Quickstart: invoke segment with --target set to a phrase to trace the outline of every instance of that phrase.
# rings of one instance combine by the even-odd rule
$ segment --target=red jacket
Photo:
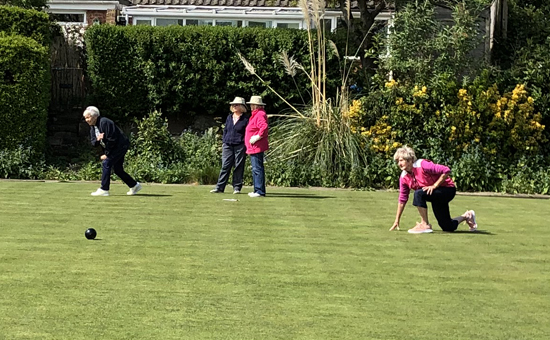
[[[268,124],[266,112],[262,109],[255,109],[252,113],[245,131],[245,136],[246,154],[254,154],[266,151],[269,147],[268,140]],[[261,139],[251,146],[250,142],[250,138],[255,135],[259,135]]]

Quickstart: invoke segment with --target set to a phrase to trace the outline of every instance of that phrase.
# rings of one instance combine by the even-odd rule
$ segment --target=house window
[[[186,21],[186,25],[205,26],[213,26],[213,20],[211,19],[187,19]]]
[[[300,28],[300,24],[298,23],[285,23],[277,22],[276,25],[277,28],[287,28],[298,29]]]
[[[85,21],[85,16],[82,12],[82,14],[78,13],[51,13],[50,15],[53,20],[57,22],[74,23],[84,23]]]
[[[215,23],[216,26],[227,26],[238,27],[242,27],[242,21],[240,20],[216,20]]]
[[[176,25],[183,26],[183,19],[177,19],[161,18],[157,18],[156,21],[156,26],[167,26]]]
[[[248,27],[258,27],[271,28],[272,26],[272,21],[248,21]]]
[[[322,19],[320,23],[321,27],[320,28],[326,32],[330,32],[332,29],[332,19]],[[316,24],[312,25],[315,26],[315,25]]]
[[[135,25],[141,25],[148,26],[152,26],[152,19],[136,19],[135,21]]]

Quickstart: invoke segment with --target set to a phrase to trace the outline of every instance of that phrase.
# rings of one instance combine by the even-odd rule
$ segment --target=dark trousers
[[[264,152],[259,152],[261,153],[251,154],[250,156],[252,167],[253,184],[254,188],[254,192],[259,194],[263,196],[266,194],[265,190],[265,182],[264,159]]]
[[[117,152],[107,157],[102,163],[101,190],[109,190],[110,186],[110,176],[112,171],[126,184],[131,188],[135,186],[137,183],[130,175],[125,172],[123,167],[125,154],[128,150],[128,147],[124,147],[120,152]]]
[[[433,191],[431,195],[427,195],[427,193],[421,189],[415,190],[414,196],[413,205],[417,207],[427,208],[427,202],[431,202],[433,212],[442,230],[451,232],[456,230],[458,227],[458,222],[450,217],[449,203],[456,195],[456,187],[439,187]]]
[[[224,191],[230,175],[231,171],[234,165],[232,184],[234,190],[241,190],[243,183],[243,177],[246,158],[246,149],[244,144],[234,145],[229,145],[224,143],[222,149],[222,166],[217,183],[216,189],[222,192]]]

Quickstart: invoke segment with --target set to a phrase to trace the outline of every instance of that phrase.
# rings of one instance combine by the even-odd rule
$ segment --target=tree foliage
[[[371,51],[376,48],[376,40],[375,38],[378,31],[376,27],[382,23],[376,21],[376,17],[383,11],[398,11],[405,6],[410,5],[418,5],[420,0],[358,0],[356,1],[359,12],[359,18],[357,21],[350,8],[351,1],[347,0],[334,0],[339,3],[346,26],[350,32],[350,35],[354,42],[354,45],[358,46],[360,53],[361,62],[364,70],[371,73],[376,66],[377,57],[372,55]],[[491,2],[491,0],[471,0],[467,1],[461,0],[444,0],[440,1],[430,0],[431,5],[446,6],[455,6],[461,4],[471,10],[487,7]]]
[[[505,71],[504,84],[510,87],[515,83],[524,83],[533,93],[537,109],[542,115],[542,123],[550,127],[550,2],[543,0],[509,0],[509,22],[507,39],[499,43],[499,54],[497,60]],[[546,144],[546,153],[550,152],[550,146]],[[547,128],[546,135],[550,140],[550,133]]]
[[[386,41],[389,55],[382,63],[384,69],[388,72],[392,72],[400,81],[406,81],[413,84],[429,84],[440,80],[447,81],[460,82],[460,78],[469,75],[474,76],[483,62],[484,54],[481,43],[483,38],[480,28],[480,12],[473,9],[462,2],[452,7],[452,23],[439,21],[436,14],[437,8],[430,1],[424,0],[406,5],[395,15],[394,26],[389,37]]]

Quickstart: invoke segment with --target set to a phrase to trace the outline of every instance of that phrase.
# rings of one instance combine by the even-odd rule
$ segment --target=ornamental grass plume
[[[327,96],[327,57],[334,56],[341,59],[336,45],[327,39],[324,27],[326,4],[324,0],[299,0],[299,5],[302,10],[308,39],[309,67],[304,67],[284,50],[278,58],[288,75],[294,78],[301,72],[309,79],[311,102],[299,111],[289,103],[257,74],[246,58],[239,53],[239,57],[248,71],[255,76],[267,87],[287,104],[296,114],[269,115],[281,117],[272,128],[272,140],[269,155],[299,167],[319,170],[328,185],[348,186],[352,184],[356,186],[365,185],[356,183],[357,174],[362,172],[367,165],[365,150],[367,144],[365,136],[359,133],[348,113],[349,109],[349,95],[347,81],[353,67],[346,71],[346,60],[342,73],[342,84],[333,97]],[[348,9],[350,5],[348,0],[346,4]]]
[[[243,63],[248,72],[257,77],[262,83],[288,105],[294,111],[299,115],[302,116],[301,112],[298,110],[283,97],[274,89],[263,79],[256,73],[255,69],[251,63],[239,52],[237,52],[237,54]]]
[[[280,63],[284,66],[286,73],[291,76],[301,98],[304,105],[306,104],[301,92],[300,88],[297,83],[295,79],[298,70],[303,68],[293,57],[289,57],[287,52],[283,51],[279,56],[278,58]]]

